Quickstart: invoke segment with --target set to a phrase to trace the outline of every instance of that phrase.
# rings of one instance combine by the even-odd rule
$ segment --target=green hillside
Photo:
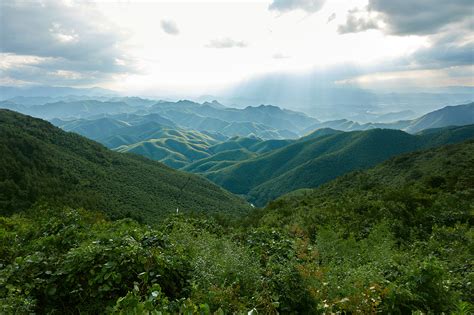
[[[0,314],[245,314],[250,312],[266,314],[473,314],[473,243],[472,232],[474,196],[474,140],[462,143],[398,156],[369,170],[350,173],[318,188],[295,191],[271,203],[265,209],[256,209],[236,221],[217,221],[208,216],[192,217],[187,214],[173,215],[153,226],[128,219],[109,221],[102,214],[85,210],[40,203],[25,211],[0,218]],[[49,133],[51,126],[39,121],[23,117],[28,124],[20,126]],[[75,136],[78,149],[84,139]],[[55,130],[68,140],[71,136]]]
[[[188,212],[192,211],[214,213],[224,212],[232,214],[241,213],[248,210],[246,203],[208,181],[197,176],[180,172],[141,157],[113,152],[99,144],[73,133],[67,133],[44,121],[6,110],[0,110],[0,180],[0,213],[5,214],[27,209],[35,202],[44,199],[56,203],[102,211],[113,217],[131,216],[150,222],[160,221],[166,214],[174,212],[179,207],[181,211]]]
[[[119,128],[107,128],[107,125],[102,125],[99,121],[108,121],[107,117],[99,120],[89,121],[87,125],[84,121],[80,124],[81,128],[71,128],[70,130],[81,134],[97,141],[116,151],[124,153],[128,152],[138,154],[154,160],[160,161],[171,167],[180,168],[198,159],[206,158],[210,155],[207,151],[209,147],[219,142],[221,140],[214,139],[211,135],[192,130],[187,130],[176,127],[172,127],[161,124],[155,121],[147,121],[134,125],[126,125]],[[101,129],[105,129],[103,133],[92,134],[90,133],[96,129],[88,128],[89,123],[95,126],[102,126]],[[64,126],[70,127],[72,122]]]
[[[261,156],[232,165],[214,172],[209,172],[205,175],[216,183],[236,194],[247,195],[250,201],[258,205],[263,205],[267,202],[285,193],[301,188],[315,187],[337,177],[353,170],[368,168],[397,154],[440,145],[462,141],[474,137],[474,126],[468,126],[443,129],[429,134],[417,135],[412,135],[396,130],[380,129],[323,135],[315,138],[304,138],[280,149],[268,153]]]
[[[474,140],[461,143],[397,156],[369,170],[350,173],[313,190],[307,189],[293,192],[272,202],[260,213],[252,215],[242,224],[252,224],[259,227],[282,228],[302,238],[309,237],[308,248],[314,249],[314,256],[307,252],[305,259],[317,261],[318,266],[313,268],[310,264],[300,267],[304,276],[314,288],[326,288],[315,292],[313,296],[326,301],[326,311],[355,312],[354,306],[363,301],[363,296],[372,296],[371,311],[377,310],[382,313],[410,314],[415,308],[425,313],[436,313],[467,314],[472,312],[473,281],[472,254],[472,232],[474,196]],[[466,300],[455,308],[448,311],[450,303],[459,298]]]
[[[239,161],[247,160],[256,157],[256,154],[247,150],[248,149],[240,148],[241,149],[236,149],[219,152],[209,157],[201,159],[184,167],[182,170],[194,173],[203,173],[211,171],[215,171],[221,168],[225,167],[230,164],[225,162],[233,163]]]
[[[468,140],[460,143],[398,155],[368,170],[351,172],[314,189],[303,189],[291,192],[271,202],[258,216],[260,221],[253,224],[266,224],[282,226],[290,226],[294,223],[305,229],[312,229],[330,222],[335,231],[342,229],[346,235],[361,237],[376,224],[384,221],[388,222],[399,238],[405,241],[431,233],[437,224],[455,225],[463,222],[472,223],[472,215],[474,194],[474,140]]]

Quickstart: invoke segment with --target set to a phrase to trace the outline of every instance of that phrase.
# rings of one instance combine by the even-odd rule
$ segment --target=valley
[[[473,315],[474,309],[474,73],[473,1],[313,0],[207,1],[117,0],[0,0],[0,315],[381,315]]]
[[[445,107],[412,120],[361,124],[347,120],[321,122],[303,113],[285,110],[269,105],[240,109],[227,107],[216,101],[199,104],[191,101],[168,102],[160,101],[153,104],[148,100],[134,98],[132,102],[126,98],[118,103],[103,101],[77,101],[48,103],[43,105],[30,105],[24,112],[33,114],[41,111],[44,118],[49,118],[52,123],[66,131],[77,133],[100,143],[117,152],[137,154],[163,163],[173,168],[203,176],[227,190],[244,198],[256,206],[261,206],[282,195],[299,188],[314,188],[328,181],[353,170],[365,169],[398,154],[462,141],[474,136],[474,103]],[[107,113],[107,107],[116,104],[114,111]]]
[[[221,175],[213,179],[236,190],[254,184],[253,191],[270,201],[264,208],[253,208],[245,201],[200,176],[174,169],[138,155],[116,152],[73,132],[66,132],[45,121],[8,110],[0,110],[0,264],[0,309],[5,313],[32,312],[45,313],[58,312],[123,314],[160,312],[164,314],[242,312],[254,308],[269,314],[290,312],[322,314],[328,312],[370,313],[374,308],[383,313],[405,313],[415,309],[436,313],[470,310],[472,264],[470,256],[474,174],[473,125],[429,129],[414,136],[399,130],[379,129],[349,132],[322,129],[296,140],[265,140],[254,137],[235,137],[215,144],[204,134],[180,132],[179,136],[187,141],[195,140],[213,155],[188,164],[184,169]],[[176,130],[163,127],[156,133],[164,137],[177,135]]]

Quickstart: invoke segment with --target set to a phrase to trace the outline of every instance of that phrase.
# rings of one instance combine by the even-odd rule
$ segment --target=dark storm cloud
[[[436,68],[443,68],[455,66],[463,66],[472,65],[474,61],[474,42],[470,41],[466,42],[462,40],[455,41],[450,35],[446,35],[446,36],[434,41],[429,48],[420,49],[412,55],[414,61],[427,67]]]
[[[273,0],[269,6],[269,10],[276,11],[283,13],[295,10],[300,10],[304,11],[308,13],[313,13],[319,11],[325,3],[325,0]]]
[[[92,79],[97,76],[90,74],[98,72],[100,77],[113,74],[133,71],[133,66],[131,61],[120,48],[120,43],[125,39],[124,35],[105,22],[103,17],[98,13],[92,5],[83,2],[67,4],[61,1],[1,1],[0,6],[1,17],[0,22],[1,27],[0,38],[0,53],[19,56],[37,56],[39,61],[33,64],[19,66],[16,70],[14,63],[8,68],[2,68],[2,75],[13,75],[20,81],[24,70],[24,79],[41,80],[50,76],[54,73],[64,75],[65,71],[77,73],[69,78],[84,78],[88,76]]]
[[[472,18],[473,12],[473,0],[400,0],[396,1],[390,0],[369,0],[369,9],[380,13],[381,17],[388,27],[387,31],[392,34],[401,35],[410,35],[414,34],[421,35],[425,35],[434,34],[448,25]]]
[[[444,31],[449,25],[461,23],[471,18],[473,13],[473,5],[472,0],[419,0],[415,1],[411,0],[369,0],[369,4],[366,9],[366,12],[372,15],[370,19],[357,18],[357,14],[361,11],[356,9],[349,10],[346,23],[338,28],[341,33],[359,32],[374,28],[378,28],[387,33],[394,35],[428,35],[435,34],[440,31]],[[379,27],[382,23],[385,27]]]

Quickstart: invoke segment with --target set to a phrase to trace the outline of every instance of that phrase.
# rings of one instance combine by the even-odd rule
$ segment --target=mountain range
[[[137,155],[115,152],[74,132],[66,132],[46,121],[7,110],[0,110],[0,244],[0,313],[116,313],[120,314],[165,313],[243,313],[256,308],[262,313],[385,313],[409,314],[415,312],[469,314],[472,294],[472,230],[474,125],[426,129],[414,135],[400,130],[380,129],[346,132],[322,128],[296,140],[265,140],[255,137],[235,137],[206,146],[213,155],[191,163],[187,167],[213,174],[258,204],[274,199],[264,208],[253,208],[242,199],[199,176],[179,171]],[[110,129],[134,128],[158,123],[151,121],[135,125],[99,119],[108,127],[101,131],[80,123],[84,131],[96,136]],[[164,138],[176,135],[178,126],[157,124],[163,128],[157,136]],[[190,142],[194,134],[178,134]],[[141,118],[129,114],[130,122]]]
[[[445,107],[412,120],[404,120],[388,123],[370,123],[362,124],[347,120],[321,122],[304,114],[269,105],[251,106],[240,109],[227,107],[216,101],[200,103],[185,100],[171,102],[109,96],[108,100],[66,100],[38,105],[21,105],[12,100],[0,102],[1,106],[49,119],[55,125],[65,130],[80,134],[120,153],[134,153],[163,163],[171,167],[204,176],[224,188],[260,206],[287,192],[301,188],[315,187],[352,170],[370,167],[396,154],[464,140],[472,136],[472,126],[428,131],[423,130],[453,126],[474,124],[474,103]],[[398,115],[388,116],[394,118]]]
[[[400,120],[392,122],[382,123],[369,123],[361,124],[355,121],[344,119],[323,122],[319,122],[305,129],[303,133],[310,132],[317,129],[326,128],[330,128],[345,131],[365,130],[377,128],[398,129],[406,131],[413,134],[425,129],[436,128],[450,126],[459,126],[474,123],[474,103],[471,102],[463,105],[447,106],[424,115],[418,118],[410,120]]]

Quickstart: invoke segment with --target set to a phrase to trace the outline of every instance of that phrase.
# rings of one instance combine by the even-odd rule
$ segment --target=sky
[[[214,92],[254,78],[285,74],[294,75],[319,73],[318,80],[326,79],[335,84],[385,90],[397,90],[409,88],[435,88],[451,86],[474,86],[473,50],[474,46],[473,20],[474,6],[472,0],[306,0],[180,1],[122,0],[118,1],[30,0],[0,0],[0,84],[17,86],[28,85],[48,85],[90,87],[95,86],[132,93],[186,93],[200,95]]]

